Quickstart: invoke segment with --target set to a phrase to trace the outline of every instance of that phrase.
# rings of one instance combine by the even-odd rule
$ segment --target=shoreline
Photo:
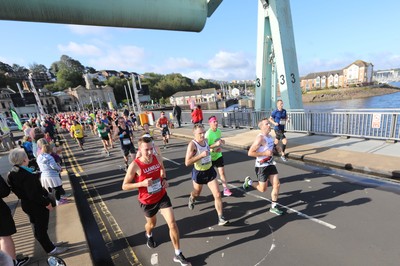
[[[364,98],[389,94],[400,92],[400,88],[348,88],[344,89],[335,89],[319,91],[308,92],[308,93],[302,95],[302,99],[303,103],[311,103],[331,101],[349,100],[353,99]]]

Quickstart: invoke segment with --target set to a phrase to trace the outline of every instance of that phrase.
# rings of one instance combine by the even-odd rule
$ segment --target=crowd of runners
[[[170,235],[175,254],[173,260],[183,265],[190,265],[181,251],[179,241],[179,230],[174,215],[171,201],[166,190],[168,183],[160,148],[154,141],[158,135],[162,139],[164,150],[169,144],[170,130],[174,126],[162,111],[153,128],[147,123],[140,123],[137,119],[135,114],[125,110],[120,112],[105,110],[100,110],[95,112],[79,112],[59,113],[53,117],[47,116],[43,122],[37,120],[28,122],[24,126],[25,140],[21,146],[28,156],[20,162],[24,170],[35,157],[40,170],[48,168],[53,171],[48,177],[41,177],[42,187],[50,193],[55,190],[56,200],[56,205],[62,204],[64,192],[57,173],[61,170],[61,163],[56,161],[57,157],[50,154],[59,154],[61,150],[57,145],[51,146],[47,143],[60,143],[58,133],[67,132],[77,143],[81,150],[85,150],[85,138],[90,134],[98,138],[98,144],[103,150],[103,154],[108,157],[119,147],[126,172],[122,186],[123,190],[138,190],[138,200],[145,217],[145,233],[148,248],[155,248],[157,244],[152,233],[157,223],[156,214],[160,211],[168,225]],[[196,200],[200,195],[204,185],[208,186],[213,196],[219,226],[224,226],[230,222],[223,215],[222,195],[228,197],[232,195],[225,172],[222,147],[225,143],[222,133],[218,126],[217,117],[212,116],[207,119],[209,127],[207,131],[201,120],[193,123],[193,139],[188,143],[185,159],[185,166],[193,166],[191,175],[193,190],[189,193],[188,208],[192,211],[196,204]],[[272,202],[270,212],[279,215],[283,214],[277,203],[280,185],[277,168],[273,158],[274,153],[279,152],[282,161],[286,162],[285,150],[287,142],[284,132],[284,126],[287,121],[286,112],[282,107],[284,102],[278,100],[276,109],[270,117],[261,119],[259,123],[260,133],[256,138],[248,151],[248,155],[255,158],[255,179],[246,176],[243,185],[243,190],[253,188],[261,192],[266,192],[269,182],[272,186],[271,196]],[[60,254],[66,250],[57,245],[48,240],[47,232],[42,230],[45,239],[38,240],[49,254]],[[47,200],[42,208],[51,210],[51,205]],[[271,137],[271,123],[274,127],[276,139]],[[221,193],[217,178],[218,174],[223,188]],[[47,214],[47,220],[42,223],[44,227],[48,220]],[[28,213],[31,217],[37,214]],[[39,132],[38,128],[42,131],[43,137]],[[18,163],[12,163],[19,167]],[[30,140],[32,144],[27,145]],[[282,145],[278,146],[280,140]]]

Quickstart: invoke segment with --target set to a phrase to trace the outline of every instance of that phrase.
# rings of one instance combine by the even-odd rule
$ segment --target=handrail
[[[323,135],[342,136],[372,139],[379,139],[393,141],[400,141],[400,109],[347,109],[325,110],[302,110],[287,110],[289,119],[285,129],[289,132],[301,132],[309,134]],[[269,117],[272,111],[254,111],[247,109],[243,112],[239,111],[233,112],[221,112],[221,110],[203,110],[204,122],[205,124],[209,116],[215,115],[220,122],[220,125],[224,127],[241,128],[257,128],[258,121],[265,117]],[[182,123],[191,123],[190,111],[182,111]],[[159,117],[159,111],[153,111],[156,117]],[[376,121],[377,117],[380,120]]]

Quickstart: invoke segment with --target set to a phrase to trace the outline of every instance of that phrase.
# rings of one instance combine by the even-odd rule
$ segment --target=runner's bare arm
[[[262,147],[264,139],[262,135],[258,135],[255,140],[251,146],[248,151],[248,156],[252,157],[267,156],[273,156],[272,151],[266,150],[268,151],[261,152],[257,152],[257,150],[261,145]]]
[[[195,144],[191,141],[190,141],[188,146],[185,158],[185,165],[188,166],[193,165],[195,162],[208,155],[207,153],[209,152],[205,151],[200,154],[196,156],[197,150]],[[206,139],[205,141],[207,141]]]
[[[126,172],[122,186],[122,189],[125,190],[132,190],[134,189],[142,186],[141,183],[135,183],[134,180],[135,176],[141,173],[138,165],[134,162],[132,162],[129,166]]]

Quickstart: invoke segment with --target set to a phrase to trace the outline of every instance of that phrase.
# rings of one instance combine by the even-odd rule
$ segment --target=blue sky
[[[162,74],[179,73],[194,79],[205,78],[229,81],[255,79],[257,36],[257,10],[258,0],[224,0],[212,17],[208,18],[203,31],[199,33],[170,31],[70,25],[27,22],[0,21],[0,27],[3,38],[0,44],[0,61],[10,64],[14,63],[28,67],[31,63],[44,64],[47,68],[64,54],[80,61],[83,65],[93,67],[98,70],[107,69],[133,71],[138,73],[153,72]],[[337,0],[333,1],[313,0],[290,0],[300,76],[313,72],[340,69],[359,59],[373,63],[376,70],[400,67],[400,22],[399,18],[400,1],[394,0],[373,1],[369,0]]]

